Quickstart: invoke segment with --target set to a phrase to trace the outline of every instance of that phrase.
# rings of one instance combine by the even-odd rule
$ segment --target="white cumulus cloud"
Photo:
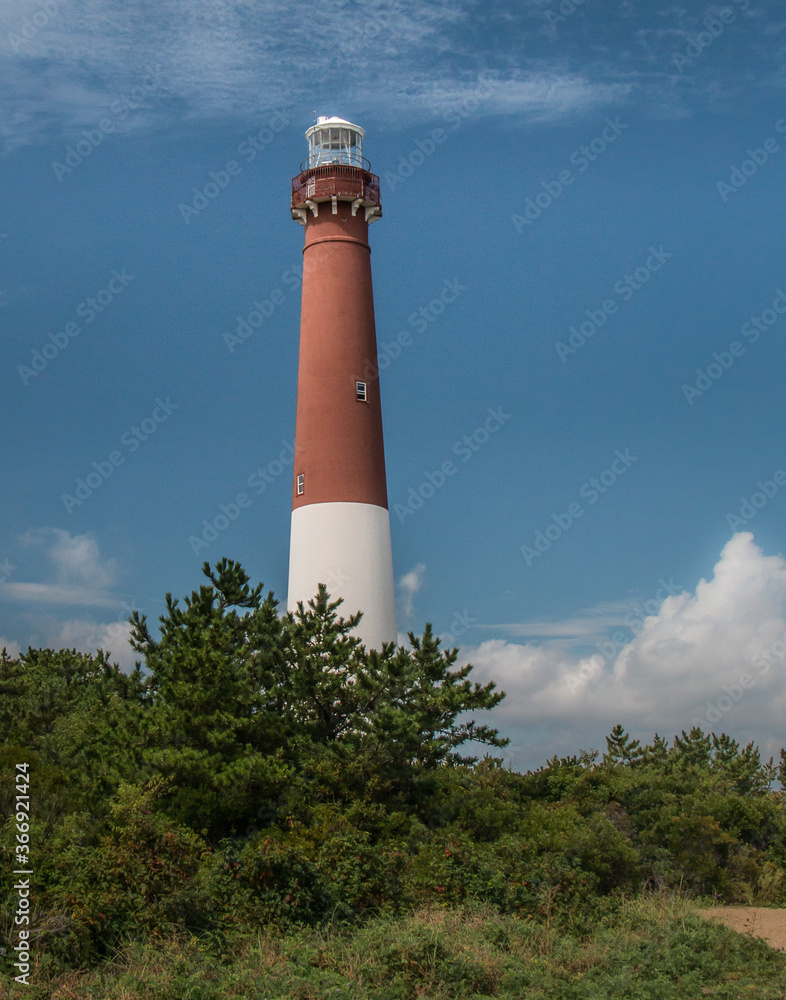
[[[117,566],[113,560],[102,559],[96,539],[91,534],[73,535],[63,529],[45,527],[28,530],[20,540],[22,546],[37,549],[42,552],[50,568],[47,581],[38,582],[10,581],[0,585],[0,596],[30,603],[99,606],[113,605],[118,602],[108,593],[117,576]]]
[[[97,622],[87,619],[73,619],[58,624],[48,638],[48,644],[53,648],[75,649],[79,652],[94,654],[99,648],[109,655],[110,661],[118,664],[123,671],[131,671],[136,661],[140,659],[139,654],[134,651],[129,642],[130,628],[126,620],[118,620],[111,622]]]
[[[23,570],[13,565],[11,578],[0,584],[0,599],[26,608],[18,620],[17,635],[22,627],[28,634],[27,645],[74,649],[91,654],[100,648],[111,654],[111,659],[125,669],[133,668],[135,657],[128,641],[129,631],[127,620],[132,609],[114,590],[119,570],[114,560],[102,557],[97,539],[91,534],[72,534],[65,529],[42,527],[29,530],[18,539],[20,551],[27,558],[15,560],[22,564],[27,561],[38,562],[38,572],[27,570],[44,580],[22,581],[15,579]],[[22,644],[15,639],[0,639],[0,649],[4,644],[11,655],[18,655]],[[77,617],[65,618],[61,608],[93,609],[82,611]],[[95,609],[114,608],[116,619],[109,621],[99,620],[108,612]]]
[[[741,741],[758,743],[767,756],[777,754],[786,741],[786,562],[782,556],[764,556],[749,532],[735,534],[723,548],[711,579],[699,581],[694,591],[665,597],[657,613],[645,618],[637,635],[622,644],[601,638],[593,654],[579,656],[562,640],[522,644],[496,639],[462,650],[463,657],[474,663],[477,680],[493,679],[508,696],[490,716],[504,735],[509,735],[524,748],[514,766],[537,766],[552,754],[569,755],[591,746],[604,750],[603,737],[619,722],[638,737],[650,738],[655,731],[668,737],[699,724],[706,731],[726,732]]]
[[[422,585],[426,567],[424,563],[418,563],[414,568],[400,578],[398,582],[398,588],[401,596],[400,605],[400,613],[403,618],[407,619],[411,618],[414,612],[414,599],[415,595],[420,589]]]

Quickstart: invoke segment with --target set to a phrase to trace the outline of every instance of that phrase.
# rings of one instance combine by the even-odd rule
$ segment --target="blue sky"
[[[697,4],[547,0],[527,2],[255,3],[236,0],[10,0],[0,10],[0,171],[0,306],[5,483],[0,532],[0,638],[12,651],[32,645],[109,648],[123,665],[132,663],[124,622],[132,606],[157,619],[167,590],[179,597],[199,585],[201,563],[229,555],[286,600],[302,231],[289,219],[289,185],[307,151],[303,133],[317,114],[339,114],[366,128],[365,154],[381,178],[384,218],[370,228],[400,632],[430,622],[509,695],[493,716],[512,742],[507,759],[519,768],[595,746],[618,721],[640,736],[670,735],[701,720],[775,754],[784,742],[786,436],[782,433],[786,279],[782,234],[786,195],[785,14],[774,0]],[[238,338],[256,302],[266,314],[262,326]]]

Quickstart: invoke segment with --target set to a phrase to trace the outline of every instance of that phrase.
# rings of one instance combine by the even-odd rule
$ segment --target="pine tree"
[[[683,729],[681,736],[675,736],[673,750],[679,767],[701,770],[708,770],[711,756],[711,735],[705,735],[700,727],[693,727],[687,735]]]
[[[603,759],[605,763],[619,763],[633,766],[641,762],[644,757],[644,752],[641,747],[639,740],[633,740],[619,723],[606,738],[607,746],[607,751]]]
[[[456,671],[451,670],[459,651],[443,651],[428,624],[422,637],[409,636],[411,649],[388,644],[381,651],[367,650],[351,632],[360,619],[358,615],[343,620],[337,613],[341,600],[333,602],[322,585],[315,598],[289,618],[287,652],[289,667],[285,699],[288,711],[297,724],[298,767],[305,780],[316,782],[318,798],[355,799],[390,798],[394,793],[410,799],[423,773],[442,765],[473,764],[478,758],[461,756],[456,749],[470,740],[493,746],[504,747],[509,740],[500,738],[497,730],[471,720],[457,724],[457,717],[463,712],[492,709],[504,696],[504,692],[494,693],[495,684],[473,685],[467,678],[473,667],[469,664]]]
[[[287,724],[281,690],[284,673],[284,623],[279,617],[272,592],[262,600],[262,584],[252,589],[247,575],[238,563],[222,558],[212,571],[208,562],[202,568],[211,585],[203,585],[184,600],[184,608],[167,593],[159,640],[152,639],[145,617],[132,613],[132,644],[144,657],[149,674],[148,695],[150,701],[145,758],[146,774],[157,781],[166,809],[182,822],[215,833],[239,829],[255,817],[255,800],[273,797],[292,775],[281,753]]]
[[[752,741],[741,750],[739,743],[723,732],[720,736],[711,733],[713,751],[712,770],[722,775],[729,780],[734,790],[743,795],[761,795],[769,791],[776,774],[772,758],[763,765],[759,750]]]
[[[0,655],[0,737],[7,759],[36,760],[39,768],[39,781],[49,783],[53,799],[67,796],[69,811],[83,809],[97,814],[106,808],[105,798],[124,780],[136,777],[141,759],[141,726],[143,715],[144,680],[138,668],[125,675],[102,649],[92,655],[70,650],[30,649],[15,659]]]
[[[421,639],[410,634],[411,650],[388,644],[380,651],[366,649],[353,632],[360,619],[359,613],[344,619],[323,585],[309,604],[279,618],[273,593],[263,600],[261,586],[251,589],[246,572],[234,561],[221,560],[212,571],[208,563],[202,568],[210,583],[193,592],[182,607],[167,593],[159,640],[153,638],[142,615],[132,614],[132,644],[144,656],[149,675],[145,774],[155,781],[165,809],[182,821],[216,835],[254,822],[259,801],[284,803],[279,811],[293,810],[298,800],[382,795],[395,787],[405,794],[422,771],[476,760],[457,751],[468,740],[502,748],[507,742],[495,729],[472,720],[456,722],[461,713],[492,709],[504,696],[492,682],[482,686],[468,681],[471,665],[452,670],[459,651],[444,651],[428,625]]]

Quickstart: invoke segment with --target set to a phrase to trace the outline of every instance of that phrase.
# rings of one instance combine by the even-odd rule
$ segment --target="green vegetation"
[[[61,974],[54,982],[12,994],[35,1000],[272,1000],[514,1000],[617,1000],[696,1000],[700,998],[778,1000],[786,987],[783,960],[763,943],[701,920],[686,903],[656,899],[625,902],[614,912],[596,919],[589,933],[551,924],[540,915],[534,917],[502,915],[486,904],[467,904],[451,909],[422,909],[403,916],[377,916],[352,927],[301,928],[282,935],[263,930],[250,932],[219,960],[199,938],[174,937],[165,941],[129,943],[103,968]]]
[[[457,651],[444,651],[428,627],[406,647],[367,653],[349,633],[357,619],[342,620],[324,590],[296,614],[279,617],[274,596],[251,586],[240,565],[226,560],[204,570],[209,582],[180,603],[169,596],[157,639],[142,616],[132,616],[134,642],[145,667],[125,676],[103,656],[33,649],[17,659],[0,656],[0,802],[2,806],[0,899],[0,972],[14,977],[15,764],[30,764],[30,859],[34,874],[31,987],[12,985],[10,995],[27,997],[318,998],[393,1000],[420,997],[688,998],[786,995],[784,963],[772,950],[694,917],[683,899],[693,897],[765,905],[786,905],[786,810],[773,782],[786,771],[727,737],[695,731],[643,746],[617,726],[607,739],[607,751],[551,760],[538,771],[518,775],[489,754],[481,760],[461,753],[468,740],[500,749],[507,741],[470,715],[495,707],[504,694],[469,681],[470,665],[456,668]]]

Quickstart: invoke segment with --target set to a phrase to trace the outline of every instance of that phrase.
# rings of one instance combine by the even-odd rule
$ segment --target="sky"
[[[136,608],[156,623],[168,591],[180,598],[201,585],[201,563],[227,556],[286,601],[303,230],[289,218],[290,182],[308,151],[303,134],[318,115],[341,115],[366,129],[364,152],[381,181],[383,217],[370,231],[400,641],[430,622],[482,682],[493,679],[508,696],[488,717],[511,741],[504,760],[517,769],[597,747],[617,722],[645,741],[702,725],[776,755],[786,742],[786,624],[784,375],[786,314],[783,220],[786,215],[786,14],[775,0],[680,4],[638,0],[398,0],[291,4],[270,0],[8,0],[0,8],[0,293],[3,495],[0,529],[0,646],[108,649],[125,670],[134,663],[125,619]],[[257,307],[264,324],[239,337]]]

